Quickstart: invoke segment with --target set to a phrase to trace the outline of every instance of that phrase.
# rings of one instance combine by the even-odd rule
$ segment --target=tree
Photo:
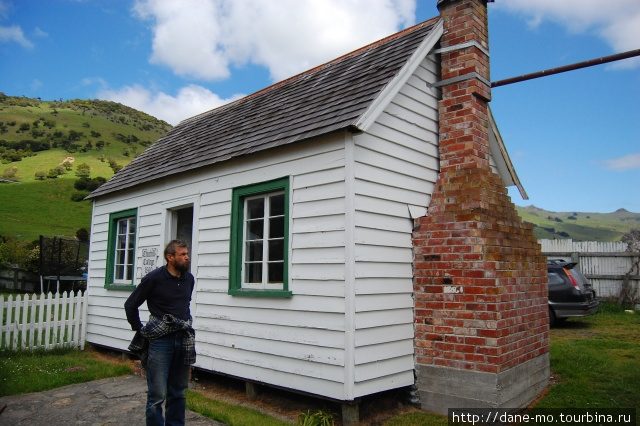
[[[46,172],[42,171],[37,171],[35,174],[35,179],[38,180],[43,180],[45,179],[47,175]]]
[[[79,164],[76,168],[76,176],[81,177],[87,177],[89,176],[91,171],[91,167],[87,164],[85,163],[81,163],[83,164]]]
[[[50,169],[47,175],[47,178],[52,179],[54,179],[58,177],[58,173],[56,169],[54,168],[52,169]]]
[[[622,306],[627,300],[633,308],[638,300],[638,284],[633,284],[631,279],[632,275],[640,275],[640,229],[637,228],[630,231],[622,236],[621,241],[627,244],[627,248],[626,251],[635,254],[631,259],[631,266],[627,272],[625,273],[618,298],[618,305]]]
[[[87,229],[85,228],[81,228],[76,231],[76,236],[80,242],[88,242],[89,240],[89,233]]]

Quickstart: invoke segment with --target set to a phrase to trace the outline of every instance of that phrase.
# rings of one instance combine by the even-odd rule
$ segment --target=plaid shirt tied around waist
[[[192,319],[185,321],[177,318],[170,314],[166,314],[161,318],[151,315],[146,325],[136,332],[128,348],[133,353],[139,357],[141,361],[142,367],[146,369],[146,363],[148,355],[149,340],[157,339],[176,332],[182,332],[182,336],[181,355],[186,365],[190,365],[194,364],[196,360],[195,343],[195,331],[192,327]]]

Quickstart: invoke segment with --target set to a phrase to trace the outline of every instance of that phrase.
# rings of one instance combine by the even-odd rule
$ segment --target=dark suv
[[[592,315],[598,312],[599,301],[596,297],[595,292],[582,273],[576,268],[577,262],[568,262],[561,260],[551,260],[547,262],[548,267],[549,291],[549,318],[551,326],[570,317],[579,317]]]

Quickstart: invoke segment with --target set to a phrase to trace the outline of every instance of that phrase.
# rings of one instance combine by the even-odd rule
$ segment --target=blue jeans
[[[184,359],[180,357],[182,341],[182,334],[178,332],[168,336],[156,339],[150,340],[146,370],[148,389],[146,411],[146,426],[164,426],[185,425],[186,398],[185,391],[188,386],[190,367],[184,363]],[[166,396],[165,412],[166,422],[163,416],[162,405]]]

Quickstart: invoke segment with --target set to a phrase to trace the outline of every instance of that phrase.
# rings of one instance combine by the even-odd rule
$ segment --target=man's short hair
[[[175,255],[176,251],[176,247],[180,247],[187,248],[188,250],[188,245],[186,241],[175,239],[174,239],[167,244],[164,250],[164,257],[166,262],[167,260],[167,255],[172,254],[170,255]]]

